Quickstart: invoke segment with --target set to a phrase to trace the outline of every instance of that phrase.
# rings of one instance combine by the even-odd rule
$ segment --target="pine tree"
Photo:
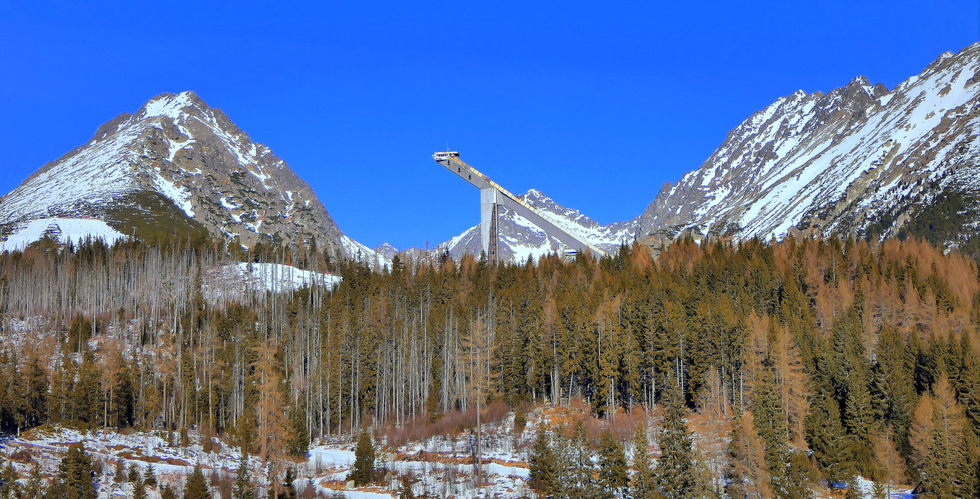
[[[86,349],[83,354],[83,360],[78,370],[78,379],[73,392],[74,400],[73,405],[75,409],[75,420],[84,428],[93,429],[104,424],[103,417],[104,413],[101,378],[101,373],[95,361],[94,355],[91,350]]]
[[[21,489],[17,481],[18,477],[17,473],[13,467],[12,462],[8,461],[0,474],[0,498],[8,499],[12,499],[21,495]]]
[[[31,471],[26,485],[24,489],[24,493],[21,499],[42,499],[44,497],[44,485],[41,473],[41,468],[39,463],[35,461],[31,468]]]
[[[24,428],[31,428],[39,425],[45,422],[48,417],[48,380],[47,375],[36,355],[32,355],[29,360],[26,372],[26,393],[27,411],[24,417]]]
[[[291,428],[290,438],[287,443],[288,450],[291,455],[299,457],[304,457],[308,452],[310,440],[310,434],[306,419],[306,414],[301,403],[297,403],[294,407],[290,414]]]
[[[601,434],[599,453],[599,475],[600,483],[606,492],[610,492],[616,497],[622,496],[629,483],[628,466],[622,446],[616,440],[608,429]]]
[[[234,499],[254,499],[257,497],[250,470],[248,455],[247,453],[243,453],[239,463],[238,471],[237,471],[232,494]]]
[[[374,480],[375,468],[375,451],[370,434],[367,427],[364,427],[360,433],[355,450],[355,459],[352,470],[348,476],[348,481],[353,481],[355,486],[361,486],[370,483]]]
[[[97,495],[95,487],[94,474],[90,456],[84,450],[81,443],[71,445],[59,465],[58,472],[56,479],[49,488],[47,495],[51,497],[61,497],[67,499],[95,499]]]
[[[293,467],[288,467],[283,480],[283,489],[279,494],[278,499],[297,499],[297,491],[295,487],[296,473]]]
[[[134,487],[133,496],[134,499],[147,499],[147,494],[145,489],[145,485],[142,483],[137,483],[132,486]]]
[[[661,494],[667,499],[705,496],[708,492],[709,486],[703,480],[705,476],[700,467],[693,445],[692,435],[684,420],[685,410],[680,388],[676,380],[669,376],[664,394],[665,416],[660,437],[661,455],[654,469],[654,480]]]
[[[630,482],[630,488],[632,496],[637,499],[651,499],[656,497],[656,485],[654,481],[652,466],[652,460],[649,453],[649,443],[645,426],[645,423],[641,422],[634,432],[634,439],[633,462],[634,474]]]
[[[550,497],[554,495],[561,489],[559,479],[555,454],[550,444],[544,428],[539,426],[529,459],[530,481],[531,488],[544,497]]]
[[[183,495],[184,499],[211,499],[212,496],[204,475],[201,469],[200,465],[195,465],[193,472],[189,476],[185,485]]]
[[[139,467],[134,463],[130,465],[127,476],[127,480],[132,483],[137,483],[142,481],[141,474]]]
[[[825,369],[822,360],[817,360],[817,372],[813,378],[814,382],[813,393],[810,403],[810,412],[805,419],[807,439],[814,456],[828,478],[833,481],[843,481],[854,474],[853,463],[848,457],[845,431],[840,416],[840,407],[833,395],[833,388]]]
[[[873,371],[874,391],[879,397],[883,418],[893,424],[897,448],[904,455],[909,455],[911,451],[909,440],[909,429],[916,398],[914,377],[915,356],[909,346],[909,342],[893,326],[886,324],[882,326],[880,337],[876,347],[875,363],[872,367]]]
[[[847,390],[844,417],[849,435],[851,453],[859,472],[868,475],[871,470],[873,459],[871,443],[871,438],[874,432],[875,417],[872,411],[870,394],[866,380],[864,366],[858,366],[853,369],[848,377]]]
[[[584,426],[581,421],[576,424],[571,436],[561,442],[559,455],[563,456],[566,465],[562,467],[560,478],[562,485],[562,492],[561,497],[579,497],[602,498],[612,497],[609,493],[601,490],[596,479],[597,471],[592,460],[593,450],[586,439]]]
[[[398,498],[401,499],[415,499],[416,497],[412,489],[412,482],[410,477],[406,474],[401,476],[400,482],[400,486]]]
[[[154,465],[153,467],[152,463],[148,465],[143,478],[143,482],[146,486],[155,487],[157,486],[157,480],[155,474]]]

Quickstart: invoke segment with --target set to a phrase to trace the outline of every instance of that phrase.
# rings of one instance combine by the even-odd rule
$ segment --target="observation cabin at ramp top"
[[[598,257],[606,256],[605,252],[597,248],[586,241],[562,228],[551,220],[543,213],[511,193],[485,175],[461,160],[459,151],[443,151],[433,153],[433,159],[445,168],[480,190],[481,223],[480,228],[482,248],[490,261],[497,261],[498,255],[497,247],[499,238],[498,227],[499,208],[503,206],[515,212],[560,241],[575,252],[588,252]]]

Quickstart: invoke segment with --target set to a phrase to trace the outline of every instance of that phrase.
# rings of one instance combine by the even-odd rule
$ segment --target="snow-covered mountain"
[[[680,235],[779,238],[789,234],[838,235],[885,237],[917,231],[937,236],[937,242],[955,245],[976,234],[980,213],[980,43],[975,43],[956,54],[946,52],[922,71],[889,91],[883,84],[871,85],[865,77],[858,77],[846,85],[826,94],[797,92],[777,100],[736,127],[700,168],[688,173],[675,184],[666,183],[640,218],[641,240],[654,245],[672,240]],[[931,220],[950,221],[955,216],[958,220],[942,233]]]
[[[576,210],[561,206],[552,199],[534,188],[518,197],[540,211],[557,225],[604,251],[616,252],[622,243],[631,244],[635,238],[638,220],[602,225]],[[499,239],[498,244],[498,257],[501,261],[524,262],[530,257],[536,259],[550,253],[563,253],[564,245],[525,218],[506,208],[501,208],[498,218]],[[436,247],[435,254],[448,253],[456,260],[466,253],[480,255],[482,248],[478,224]]]
[[[156,240],[169,237],[194,238],[207,234],[231,239],[248,248],[260,242],[273,242],[299,247],[316,242],[318,247],[351,256],[373,257],[373,251],[344,236],[310,187],[267,147],[254,142],[221,111],[210,107],[192,91],[178,94],[162,94],[148,101],[134,114],[125,113],[99,127],[92,140],[39,169],[0,201],[0,251],[17,247],[33,241],[38,234],[49,234],[64,241],[90,235],[113,240],[124,235]]]

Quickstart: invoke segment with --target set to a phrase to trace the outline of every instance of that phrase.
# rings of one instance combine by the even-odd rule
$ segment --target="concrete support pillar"
[[[501,201],[499,191],[494,188],[480,188],[481,196],[481,224],[480,228],[482,247],[489,261],[496,261],[497,255],[497,243],[498,237],[497,226],[498,206]]]

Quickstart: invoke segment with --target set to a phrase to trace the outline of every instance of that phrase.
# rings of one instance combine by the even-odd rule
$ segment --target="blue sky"
[[[372,247],[387,241],[400,248],[440,243],[479,222],[478,192],[431,161],[430,153],[448,147],[462,152],[462,158],[515,193],[535,188],[605,224],[639,215],[664,184],[699,166],[738,123],[771,102],[798,89],[827,92],[860,74],[891,87],[921,70],[944,51],[957,51],[980,38],[980,1],[940,0],[925,2],[656,2],[313,2],[285,7],[269,2],[102,2],[92,7],[76,2],[0,2],[0,100],[0,193],[9,192],[33,171],[89,139],[100,124],[160,93],[193,90],[213,107],[220,107],[255,140],[268,145],[311,185],[345,233]]]

